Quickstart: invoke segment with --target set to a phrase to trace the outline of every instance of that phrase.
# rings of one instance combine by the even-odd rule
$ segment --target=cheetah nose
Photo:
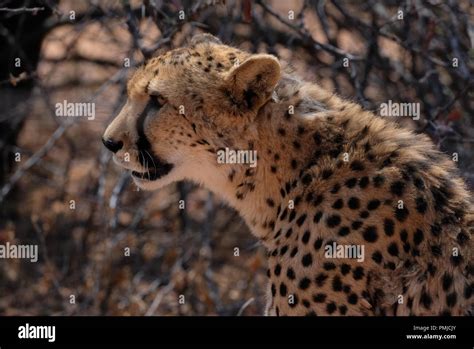
[[[121,141],[115,141],[112,139],[106,139],[102,138],[102,141],[104,145],[106,148],[114,153],[115,153],[121,149],[122,149],[123,145],[123,142]]]

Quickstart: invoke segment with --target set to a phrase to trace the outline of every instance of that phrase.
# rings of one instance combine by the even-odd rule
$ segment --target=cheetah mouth
[[[148,171],[144,172],[132,171],[132,177],[144,181],[155,181],[161,178],[166,175],[172,170],[173,166],[172,164],[159,162],[161,163],[155,165],[153,168],[149,168]]]

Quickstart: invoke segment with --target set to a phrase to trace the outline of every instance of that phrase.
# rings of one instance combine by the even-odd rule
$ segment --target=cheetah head
[[[131,171],[134,182],[142,189],[157,189],[173,182],[185,179],[201,181],[209,180],[218,169],[216,151],[225,147],[247,147],[241,142],[256,137],[254,124],[261,108],[270,99],[281,74],[280,65],[275,56],[264,54],[250,54],[223,44],[216,38],[208,34],[194,36],[189,46],[173,50],[151,59],[134,73],[127,85],[127,101],[120,112],[107,128],[103,136],[103,143],[113,154],[114,162]]]

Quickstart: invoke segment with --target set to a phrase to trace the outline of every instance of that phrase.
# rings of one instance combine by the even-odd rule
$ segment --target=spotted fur
[[[267,314],[274,315],[464,315],[473,310],[473,249],[474,213],[470,196],[452,161],[437,150],[426,136],[407,130],[325,90],[316,84],[305,82],[282,72],[278,60],[271,55],[257,54],[253,55],[223,44],[209,34],[196,37],[187,47],[170,51],[149,61],[133,75],[128,84],[128,102],[106,131],[103,138],[122,142],[124,146],[113,155],[116,162],[136,173],[133,180],[142,188],[155,189],[179,180],[191,180],[202,184],[219,195],[236,208],[268,251],[268,272],[269,280]],[[215,152],[226,147],[238,150],[257,150],[259,164],[254,168],[240,164],[218,164]],[[365,245],[365,260],[324,258],[325,245],[335,243]],[[142,175],[155,167],[153,180]],[[156,108],[145,108],[157,98]],[[123,159],[127,153],[132,155],[129,163]]]

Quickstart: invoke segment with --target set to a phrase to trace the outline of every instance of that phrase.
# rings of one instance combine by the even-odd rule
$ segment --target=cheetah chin
[[[306,82],[284,71],[276,57],[266,54],[251,54],[224,44],[208,33],[193,38],[189,45],[173,50],[151,59],[134,73],[127,86],[127,103],[103,134],[104,145],[114,153],[114,161],[131,172],[136,185],[145,189],[156,189],[180,180],[194,181],[210,189],[236,209],[268,252],[267,315],[467,315],[474,309],[473,256],[474,208],[471,196],[451,159],[437,150],[426,136],[417,134],[337,96],[314,83]],[[244,158],[219,160],[216,154],[224,148],[228,154],[256,154],[256,166],[252,167]]]

